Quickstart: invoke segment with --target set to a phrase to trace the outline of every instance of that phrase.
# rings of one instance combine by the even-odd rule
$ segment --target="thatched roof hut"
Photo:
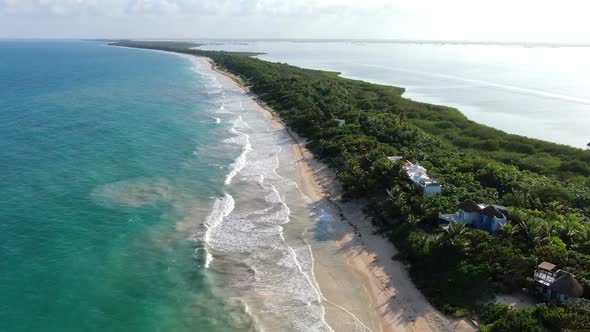
[[[469,199],[463,202],[458,205],[458,208],[466,212],[477,212],[481,211],[481,207],[476,203],[473,201]]]
[[[552,291],[560,294],[564,294],[570,297],[576,298],[582,296],[584,291],[583,286],[575,279],[574,275],[566,271],[560,270],[556,273],[556,279],[549,287]]]

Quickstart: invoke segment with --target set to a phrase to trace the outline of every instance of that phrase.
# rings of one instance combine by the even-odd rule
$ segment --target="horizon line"
[[[337,42],[364,43],[420,44],[479,45],[516,46],[552,46],[575,47],[590,47],[590,42],[566,42],[544,41],[513,41],[491,40],[471,40],[449,39],[413,39],[357,38],[268,38],[221,37],[217,38],[213,37],[168,38],[164,37],[158,38],[149,37],[141,38],[126,38],[128,37],[116,38],[88,37],[89,38],[67,37],[0,37],[0,41],[5,40],[10,40],[14,41],[23,40],[47,40],[45,41],[56,40],[103,41],[136,40],[135,41],[145,40],[150,41],[183,41],[187,42],[206,41],[214,41],[237,42],[241,41],[256,42]]]

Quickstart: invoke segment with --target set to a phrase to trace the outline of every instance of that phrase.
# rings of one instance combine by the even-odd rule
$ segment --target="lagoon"
[[[241,41],[199,41],[206,44],[200,48],[216,50],[264,52],[261,59],[277,62],[284,62],[300,67],[341,72],[346,77],[407,88],[404,96],[419,101],[456,107],[471,120],[512,133],[582,148],[590,141],[590,67],[585,64],[590,55],[590,47],[496,45],[474,44],[446,44],[365,42]]]

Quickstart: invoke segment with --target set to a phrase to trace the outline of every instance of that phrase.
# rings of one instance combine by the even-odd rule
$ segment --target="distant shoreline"
[[[571,42],[567,43],[559,42],[523,41],[496,41],[492,40],[488,41],[466,40],[441,40],[419,39],[331,39],[287,38],[197,38],[169,39],[154,39],[154,41],[160,41],[165,40],[179,42],[185,42],[190,39],[196,43],[206,44],[209,42],[280,42],[306,43],[356,43],[379,44],[414,44],[418,45],[422,44],[435,45],[452,45],[467,46],[471,45],[480,46],[509,46],[554,48],[557,47],[590,47],[590,42],[579,42],[581,43]],[[97,41],[112,42],[136,40],[138,38],[130,39],[122,39],[98,38],[96,39],[80,39],[84,41]],[[151,40],[149,39],[140,39],[143,40]]]
[[[470,47],[443,43],[419,44],[379,44],[348,42],[344,43],[326,43],[262,42],[258,43],[218,42],[207,43],[203,41],[204,45],[195,49],[207,51],[238,51],[255,50],[269,53],[255,58],[276,63],[286,63],[303,68],[339,72],[341,77],[383,85],[403,87],[405,91],[403,97],[414,101],[456,108],[471,121],[513,134],[570,146],[576,148],[585,148],[588,138],[581,123],[588,122],[575,120],[584,115],[590,102],[585,93],[577,93],[570,88],[575,82],[568,79],[569,85],[556,85],[531,79],[525,72],[540,65],[537,61],[554,63],[559,59],[573,58],[577,54],[587,54],[590,48],[559,48],[562,46],[495,46],[491,45]],[[504,60],[512,55],[517,59],[531,57],[531,65],[515,66],[496,65],[494,61],[485,61],[489,66],[481,62],[492,54],[496,54]],[[497,77],[494,67],[516,70]],[[570,77],[570,65],[561,69],[546,69],[552,72],[562,71]],[[435,55],[441,59],[427,66],[425,61]],[[403,54],[417,53],[416,60],[405,59]],[[325,55],[316,57],[311,51],[320,48]],[[507,78],[519,75],[521,70],[524,78],[520,81]],[[563,116],[554,116],[553,109],[564,110]],[[479,68],[471,75],[469,68],[477,63]],[[531,108],[539,112],[539,116],[530,116]],[[463,59],[454,64],[453,56]],[[457,71],[446,70],[456,65]],[[586,83],[587,79],[580,79],[579,83]],[[533,60],[538,58],[555,60]]]

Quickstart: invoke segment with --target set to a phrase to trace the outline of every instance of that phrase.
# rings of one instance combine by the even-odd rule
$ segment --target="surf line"
[[[215,198],[214,204],[211,212],[207,218],[204,227],[206,228],[205,233],[203,236],[203,240],[205,244],[204,248],[206,252],[206,256],[205,267],[209,268],[210,264],[213,260],[213,256],[208,249],[210,236],[210,232],[221,224],[223,220],[232,213],[235,207],[235,202],[232,196],[224,192],[224,196],[221,198]]]

